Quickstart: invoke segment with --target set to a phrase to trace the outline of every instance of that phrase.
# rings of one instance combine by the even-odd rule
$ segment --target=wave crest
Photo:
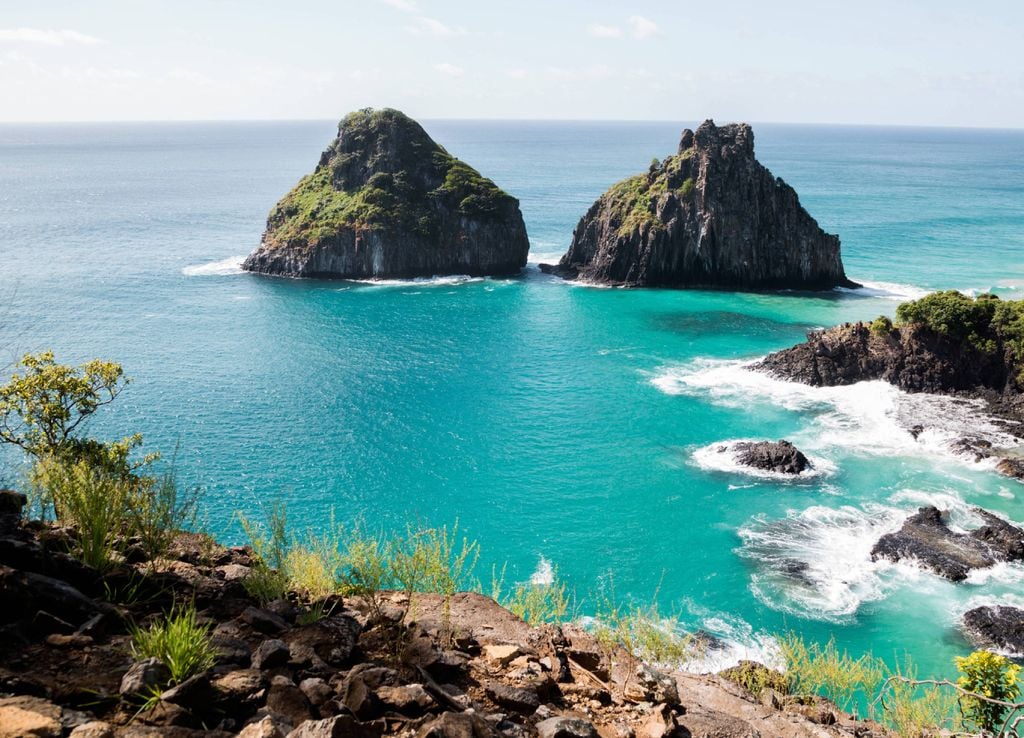
[[[184,276],[229,276],[243,273],[241,266],[246,256],[242,255],[229,257],[221,260],[197,265],[192,265],[184,267],[181,271]]]

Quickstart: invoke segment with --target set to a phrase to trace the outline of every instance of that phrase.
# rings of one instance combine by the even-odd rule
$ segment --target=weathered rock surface
[[[596,201],[576,227],[569,249],[552,271],[569,279],[629,286],[696,287],[755,289],[823,289],[856,285],[845,277],[838,237],[825,233],[800,204],[796,191],[755,160],[753,131],[747,123],[718,126],[708,119],[696,131],[684,130],[677,154],[651,166],[649,171],[616,184]]]
[[[974,608],[965,613],[962,621],[964,630],[969,640],[980,648],[992,648],[1009,653],[1017,657],[1024,657],[1024,610],[1009,606],[991,605]]]
[[[133,580],[144,595],[118,606],[124,617],[111,617],[102,628],[90,619],[72,633],[43,636],[34,623],[40,616],[31,607],[0,611],[0,735],[72,735],[87,738],[286,738],[382,738],[386,736],[449,738],[587,738],[621,736],[648,738],[689,735],[779,738],[821,738],[816,724],[797,713],[806,707],[779,700],[775,711],[748,697],[734,698],[739,689],[713,677],[699,683],[699,694],[692,677],[655,670],[620,649],[603,644],[580,625],[532,627],[482,594],[458,593],[448,600],[437,594],[378,593],[380,619],[371,618],[371,604],[360,598],[332,598],[327,614],[313,622],[289,599],[260,606],[240,587],[217,574],[219,568],[251,565],[251,552],[205,545],[194,539],[156,572],[144,561],[101,575],[105,585]],[[157,661],[131,663],[128,622],[146,623],[195,593],[197,584],[210,592],[195,604],[219,644],[217,664],[171,686],[167,669]],[[0,539],[35,544],[57,530],[37,523],[33,529],[16,521]],[[835,738],[871,735],[869,728],[849,721],[831,734]],[[990,545],[1013,547],[1015,539],[993,523]],[[78,593],[72,601],[93,603],[87,610],[103,610],[101,596]],[[75,575],[76,569],[50,565],[47,571]],[[0,546],[0,565],[9,564],[2,553],[21,549]],[[26,572],[6,566],[16,579]],[[140,710],[145,697],[160,695]]]
[[[349,114],[340,124],[337,138],[322,155],[316,170],[301,180],[271,211],[260,247],[242,263],[247,271],[296,277],[363,279],[423,277],[451,274],[482,275],[515,275],[525,265],[529,244],[518,201],[433,141],[417,123],[396,110],[366,110]]]
[[[732,452],[737,463],[761,470],[784,474],[797,475],[810,468],[810,463],[806,456],[790,442],[785,440],[781,440],[774,442],[767,441],[753,442],[738,442],[729,447],[723,447],[722,452]]]
[[[872,549],[872,559],[884,558],[893,561],[913,561],[948,579],[958,582],[965,580],[972,570],[991,567],[997,562],[1024,560],[1024,531],[985,510],[976,507],[973,512],[983,519],[984,525],[967,533],[958,533],[950,530],[941,511],[928,505],[906,520],[899,531],[882,536]]]
[[[889,330],[872,330],[868,324],[858,322],[808,334],[806,342],[769,355],[755,367],[780,377],[814,386],[838,386],[873,380],[885,381],[907,392],[948,393],[981,389],[1003,392],[1012,378],[1011,368],[1003,351],[986,352],[964,339],[934,331],[919,325],[900,326]]]

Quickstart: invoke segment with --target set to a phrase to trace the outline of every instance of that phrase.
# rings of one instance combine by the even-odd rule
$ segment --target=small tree
[[[129,382],[120,364],[94,359],[77,368],[56,363],[52,351],[37,354],[26,354],[18,363],[23,372],[13,374],[7,384],[0,388],[0,441],[17,445],[36,458],[62,455],[69,451],[79,450],[88,455],[104,453],[96,442],[76,438],[75,433],[97,409],[112,402]],[[114,455],[126,460],[128,450],[139,443],[133,439],[126,439],[116,451]]]
[[[1018,679],[1021,668],[1004,656],[987,651],[976,651],[965,657],[957,657],[954,662],[962,674],[956,682],[962,689],[992,700],[1012,703],[1020,694]],[[975,722],[982,731],[994,733],[1007,708],[1005,705],[980,699],[970,696],[962,696],[961,700],[966,716]]]

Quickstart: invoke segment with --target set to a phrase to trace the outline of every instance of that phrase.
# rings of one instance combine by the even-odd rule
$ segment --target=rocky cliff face
[[[396,110],[363,110],[347,116],[339,125],[338,136],[323,154],[315,171],[301,180],[271,211],[260,247],[243,262],[244,270],[295,277],[364,278],[403,278],[449,274],[504,275],[517,273],[525,264],[529,245],[518,201],[433,141],[417,123]]]
[[[937,332],[921,324],[871,330],[870,324],[857,322],[809,334],[806,342],[769,355],[756,366],[777,376],[815,386],[849,385],[860,381],[883,380],[909,392],[947,393],[978,390],[990,390],[997,393],[1015,393],[1012,368],[1005,352],[984,350],[954,336]]]
[[[752,128],[745,123],[718,127],[708,119],[695,131],[684,130],[678,152],[644,173],[617,183],[595,203],[577,225],[569,250],[553,271],[571,279],[629,286],[698,287],[755,289],[788,288],[813,290],[856,285],[845,277],[838,237],[825,233],[801,206],[796,192],[755,160]]]

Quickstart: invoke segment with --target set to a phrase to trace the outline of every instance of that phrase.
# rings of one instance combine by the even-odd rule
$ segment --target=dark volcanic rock
[[[865,323],[855,323],[809,334],[806,342],[770,355],[755,366],[779,377],[815,386],[837,386],[872,380],[883,380],[907,392],[947,393],[982,388],[1003,392],[1011,378],[1011,370],[1004,351],[986,352],[964,339],[934,331],[923,325],[909,325],[885,331],[874,331]]]
[[[518,201],[433,141],[417,123],[396,110],[364,110],[349,114],[339,125],[338,137],[323,154],[315,171],[301,180],[271,211],[260,247],[243,262],[244,270],[296,277],[361,278],[409,278],[449,274],[496,275],[516,274],[525,265],[529,244]]]
[[[553,271],[569,279],[630,286],[822,289],[856,285],[846,278],[840,255],[839,238],[825,233],[801,206],[796,192],[755,160],[752,128],[745,123],[718,127],[708,119],[696,131],[684,130],[677,154],[651,166],[649,171],[615,184],[590,209],[577,225],[570,248]]]
[[[767,356],[751,367],[784,379],[816,386],[851,385],[862,381],[883,380],[906,392],[952,395],[949,407],[955,414],[980,415],[999,432],[987,439],[984,430],[961,437],[948,445],[952,452],[978,462],[989,458],[996,461],[996,471],[1024,481],[1024,458],[1019,447],[1024,431],[1024,345],[1020,338],[1020,326],[1024,324],[1024,301],[1004,301],[991,294],[970,297],[954,291],[942,291],[900,305],[896,312],[897,324],[883,315],[868,325],[860,322],[809,333],[806,342]],[[911,435],[916,439],[926,428],[919,424],[908,424]]]
[[[973,569],[989,567],[1000,561],[1024,560],[1024,531],[981,509],[973,510],[985,521],[983,526],[966,534],[950,531],[943,518],[943,513],[933,506],[921,507],[918,512],[906,520],[899,531],[882,536],[872,549],[872,559],[884,558],[893,561],[912,560],[953,581],[963,581]]]
[[[964,614],[963,619],[964,629],[968,637],[976,646],[984,648],[994,648],[1011,653],[1017,656],[1024,656],[1024,610],[1013,607],[996,605],[977,607]]]
[[[731,448],[725,446],[725,450],[731,450],[735,455],[736,462],[746,466],[778,473],[796,475],[810,468],[810,463],[805,455],[791,443],[785,440],[780,440],[776,442],[763,441],[759,442],[742,442],[734,444]]]

